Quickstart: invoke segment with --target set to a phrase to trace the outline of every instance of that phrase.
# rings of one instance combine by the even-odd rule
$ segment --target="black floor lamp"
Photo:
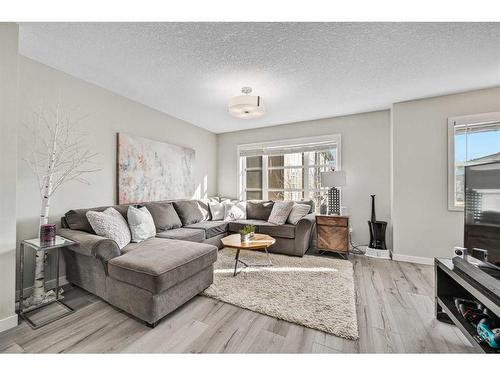
[[[338,188],[346,185],[346,176],[345,171],[329,171],[327,172],[321,172],[321,187],[330,187],[328,194],[328,215],[341,215],[341,194]]]

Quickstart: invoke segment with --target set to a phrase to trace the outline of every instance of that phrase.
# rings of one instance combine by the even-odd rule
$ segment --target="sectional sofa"
[[[148,208],[156,227],[156,236],[139,243],[130,243],[122,249],[112,240],[96,235],[86,217],[87,210],[102,211],[113,206],[126,220],[128,205],[122,205],[70,210],[62,218],[59,234],[78,243],[65,249],[66,275],[68,281],[98,296],[113,305],[133,315],[154,327],[160,319],[195,296],[213,283],[213,264],[217,258],[217,250],[222,247],[221,238],[237,231],[244,225],[254,224],[257,232],[272,235],[277,240],[269,251],[302,257],[309,247],[314,227],[313,203],[309,201],[300,202],[311,205],[310,213],[295,224],[274,225],[267,222],[273,205],[273,201],[246,201],[246,219],[233,221],[212,220],[208,202],[217,202],[218,198],[208,200],[183,200],[140,203]]]

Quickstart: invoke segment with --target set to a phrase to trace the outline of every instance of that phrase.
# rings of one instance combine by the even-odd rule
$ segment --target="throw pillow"
[[[173,204],[178,215],[184,227],[185,226],[200,222],[204,220],[204,215],[199,205],[198,201],[194,200],[183,200],[179,201],[174,201]]]
[[[267,221],[271,213],[274,202],[272,201],[256,201],[249,200],[247,203],[247,219],[263,220]]]
[[[212,220],[224,220],[225,212],[224,203],[214,202],[209,202],[209,207],[211,214]]]
[[[151,202],[144,204],[150,213],[153,218],[156,228],[157,232],[160,232],[172,229],[180,228],[183,225],[172,203],[170,202]]]
[[[146,207],[137,208],[131,205],[128,209],[127,216],[129,226],[131,234],[132,242],[138,243],[143,241],[156,235],[156,227],[151,214]]]
[[[233,202],[227,201],[229,202],[224,202],[224,220],[227,221],[243,220],[246,219],[246,202],[242,201],[237,202]]]
[[[290,201],[275,201],[270,215],[268,221],[270,223],[278,225],[284,225],[293,207],[294,202]]]
[[[121,249],[131,242],[131,234],[126,221],[122,215],[114,208],[111,207],[102,212],[87,211],[86,216],[92,228],[95,232],[98,235],[115,241],[119,247]]]
[[[291,211],[288,217],[287,222],[290,224],[296,225],[300,219],[308,214],[310,210],[310,206],[307,204],[299,204],[295,203],[293,206]]]

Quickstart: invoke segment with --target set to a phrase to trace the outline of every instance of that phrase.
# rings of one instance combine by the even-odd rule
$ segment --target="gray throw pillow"
[[[310,206],[307,204],[299,204],[295,203],[292,208],[287,220],[287,223],[291,224],[296,225],[300,219],[308,214],[310,210]]]
[[[188,200],[184,201],[177,201],[173,202],[176,211],[181,221],[183,226],[194,224],[200,222],[204,220],[204,215],[197,201],[195,200]]]
[[[267,222],[274,224],[281,225],[285,224],[295,202],[289,201],[275,201],[270,215]]]
[[[224,203],[216,202],[209,202],[209,207],[211,214],[212,220],[224,220],[225,209],[224,208]]]
[[[143,205],[148,209],[149,213],[150,212],[156,227],[156,232],[162,232],[166,230],[174,229],[179,228],[183,225],[172,203],[170,202],[150,202]]]
[[[246,207],[247,219],[263,220],[267,221],[271,213],[274,202],[272,201],[262,201],[254,200],[256,201],[249,200]]]
[[[131,205],[128,209],[127,217],[130,230],[131,234],[132,242],[138,243],[143,241],[156,235],[156,228],[152,217],[150,213],[146,207],[137,208]]]
[[[85,214],[90,224],[97,235],[113,240],[116,242],[120,249],[126,246],[131,240],[131,234],[127,223],[123,216],[118,211],[112,207],[111,207],[102,212],[89,211]]]

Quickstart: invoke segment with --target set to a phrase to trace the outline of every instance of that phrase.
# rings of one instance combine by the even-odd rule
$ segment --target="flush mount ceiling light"
[[[265,109],[261,96],[249,95],[252,91],[252,87],[243,87],[241,91],[244,95],[237,96],[230,99],[228,106],[228,110],[230,114],[238,118],[245,119],[250,119],[260,117],[265,114]]]

